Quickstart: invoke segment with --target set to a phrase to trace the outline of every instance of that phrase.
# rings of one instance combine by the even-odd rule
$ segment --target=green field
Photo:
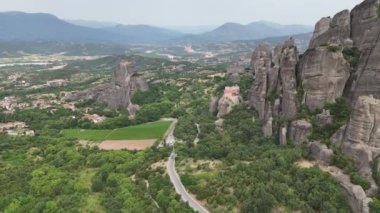
[[[63,134],[67,137],[80,139],[83,140],[90,140],[94,141],[107,140],[132,140],[155,139],[159,139],[163,137],[165,133],[172,123],[171,121],[159,121],[155,122],[133,126],[111,130],[91,130],[71,129],[63,130]]]

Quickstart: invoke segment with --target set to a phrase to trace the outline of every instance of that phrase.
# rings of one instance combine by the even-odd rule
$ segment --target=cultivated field
[[[133,126],[111,130],[92,130],[70,129],[64,130],[63,132],[66,137],[76,138],[82,140],[100,141],[107,140],[139,140],[154,139],[158,139],[162,138],[167,130],[171,126],[172,121],[158,121],[155,122]]]
[[[158,121],[150,123],[111,130],[88,130],[72,129],[64,130],[63,132],[66,137],[75,138],[82,140],[86,140],[98,142],[102,142],[97,146],[101,149],[106,150],[120,150],[124,149],[133,150],[143,150],[150,147],[154,145],[157,140],[162,138],[172,123],[172,121]]]

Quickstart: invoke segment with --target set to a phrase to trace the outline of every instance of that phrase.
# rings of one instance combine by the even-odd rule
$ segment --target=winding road
[[[202,213],[208,213],[208,210],[206,209],[196,200],[188,193],[181,181],[179,176],[176,171],[175,166],[175,160],[176,154],[174,150],[174,148],[166,164],[168,173],[171,181],[176,191],[181,197],[182,201],[187,202],[191,208],[192,208],[196,211]]]
[[[173,185],[175,189],[177,194],[181,195],[181,200],[188,203],[191,208],[196,211],[202,213],[208,213],[208,210],[204,208],[201,204],[188,193],[186,189],[182,183],[180,178],[177,172],[176,173],[175,163],[175,159],[177,155],[176,155],[174,147],[176,140],[174,136],[174,130],[176,126],[177,122],[177,119],[169,119],[173,121],[173,124],[167,132],[165,136],[165,138],[164,143],[168,146],[172,146],[173,150],[170,155],[167,162],[166,161],[167,172]],[[200,131],[198,123],[197,125],[198,132],[197,139]]]

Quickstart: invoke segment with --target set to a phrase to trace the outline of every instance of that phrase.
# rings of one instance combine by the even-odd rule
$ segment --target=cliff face
[[[137,76],[137,72],[130,62],[124,61],[119,63],[119,64],[113,75],[112,83],[102,85],[85,91],[79,92],[67,98],[73,100],[86,100],[91,99],[99,102],[106,103],[109,107],[114,109],[119,108],[128,108],[131,115],[134,115],[138,109],[138,106],[132,104],[131,99],[132,95],[138,90],[145,91],[149,89],[147,82],[141,78]]]
[[[351,86],[350,95],[351,100],[355,101],[360,95],[372,95],[377,98],[380,98],[380,74],[379,76],[380,66],[379,60],[380,54],[380,20],[376,12],[377,6],[380,2],[379,0],[367,0],[354,8],[351,13],[352,19],[351,25],[352,27],[351,33],[354,44],[359,50],[361,53],[355,80]]]
[[[299,72],[304,92],[304,102],[309,109],[313,111],[317,109],[322,109],[326,103],[334,103],[335,99],[342,96],[346,83],[350,75],[350,65],[345,59],[341,51],[337,51],[335,52],[328,49],[328,47],[317,47],[307,51],[302,58],[299,65]]]
[[[255,79],[250,92],[249,104],[258,111],[260,120],[263,126],[263,130],[266,136],[270,136],[273,134],[272,125],[273,119],[279,117],[287,119],[291,119],[297,115],[298,106],[297,102],[296,73],[296,65],[298,61],[298,51],[292,38],[291,38],[283,44],[276,47],[273,52],[269,46],[265,44],[259,45],[254,52],[252,57],[251,66],[255,74]]]
[[[346,134],[346,140],[351,143],[362,143],[374,147],[380,148],[380,100],[369,96],[360,96],[352,113],[349,124],[348,123]]]
[[[353,43],[350,38],[351,26],[351,20],[350,13],[347,9],[335,15],[332,19],[328,17],[323,18],[316,24],[314,33],[310,43],[309,48],[310,49],[316,48],[320,46],[324,46],[333,44],[336,45],[348,45]]]
[[[380,100],[376,99],[371,96],[360,96],[357,101],[346,128],[344,134],[341,147],[342,151],[353,159],[360,174],[368,180],[371,184],[371,189],[369,190],[369,194],[373,194],[377,191],[377,187],[372,177],[372,173],[371,162],[376,159],[377,159],[380,154]]]

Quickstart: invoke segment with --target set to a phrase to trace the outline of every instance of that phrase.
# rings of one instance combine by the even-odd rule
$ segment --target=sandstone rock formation
[[[335,15],[332,20],[330,17],[322,18],[316,25],[314,33],[309,46],[310,49],[318,47],[323,45],[326,46],[330,45],[334,46],[345,45],[350,41],[351,21],[350,13],[347,9]]]
[[[250,104],[258,111],[260,120],[264,120],[266,104],[266,100],[267,94],[271,93],[275,89],[268,86],[268,84],[271,85],[271,83],[268,79],[269,73],[273,72],[272,71],[272,55],[270,46],[266,44],[260,44],[256,49],[253,54],[251,62],[251,66],[254,71],[255,75],[255,79],[253,85],[251,89],[250,98]]]
[[[234,83],[238,83],[240,80],[241,75],[245,73],[245,68],[238,63],[233,63],[227,67],[227,71],[226,76],[229,81]]]
[[[317,125],[321,127],[323,127],[332,123],[332,117],[329,110],[322,110],[324,111],[316,116],[317,121]]]
[[[280,96],[281,98],[281,110],[280,114],[282,118],[289,119],[294,118],[297,114],[298,108],[297,99],[296,70],[296,66],[298,62],[298,51],[295,45],[295,41],[291,38],[282,46],[282,51],[280,55],[280,62],[279,64],[280,68],[279,72],[280,74],[280,78],[282,93]]]
[[[211,98],[211,99],[209,103],[209,110],[211,114],[216,115],[218,108],[219,97],[214,96],[212,97]]]
[[[319,165],[320,169],[332,175],[342,187],[346,196],[348,200],[348,204],[349,204],[353,212],[364,213],[369,213],[369,203],[373,200],[367,196],[365,192],[361,186],[352,184],[349,176],[345,174],[339,169],[335,167]]]
[[[371,184],[371,189],[367,192],[370,194],[375,193],[377,187],[372,177],[372,173],[371,162],[380,155],[380,100],[374,98],[370,96],[361,96],[356,103],[347,126],[341,147],[342,151],[353,159],[360,175],[366,178]]]
[[[285,146],[283,145],[287,145],[287,127],[282,127],[281,129],[280,127],[279,138],[280,145]]]
[[[251,66],[255,74],[255,79],[250,92],[249,104],[258,111],[259,116],[265,136],[272,136],[273,132],[273,120],[280,117],[282,118],[289,119],[294,118],[297,114],[298,108],[296,82],[296,65],[298,61],[298,52],[294,40],[291,38],[283,44],[276,47],[273,52],[269,46],[265,44],[259,45],[254,52],[252,57]]]
[[[343,125],[338,131],[334,133],[330,139],[330,142],[334,145],[340,146],[343,141],[345,134],[345,133],[347,126],[345,125]]]
[[[308,138],[312,132],[312,124],[311,124],[305,120],[298,120],[291,122],[291,123],[288,129],[288,135],[289,141],[293,143],[295,145],[300,145],[303,143],[308,141]]]
[[[321,143],[317,141],[318,142],[312,142],[309,147],[311,155],[314,159],[323,164],[329,165],[332,161],[333,154],[334,154],[332,150],[328,148],[325,144],[321,144]]]
[[[360,143],[368,145],[374,147],[380,148],[380,100],[374,98],[370,96],[360,96],[356,104],[351,116],[350,121],[347,127],[346,136],[346,141],[353,143]]]
[[[377,74],[380,72],[380,65],[379,61],[380,53],[380,20],[377,14],[377,6],[380,2],[379,0],[365,0],[353,9],[351,13],[352,18],[351,25],[351,33],[354,44],[359,50],[361,54],[355,80],[351,86],[350,95],[351,100],[355,102],[358,97],[362,95],[372,95],[377,98],[380,98],[380,75]]]
[[[242,99],[240,95],[240,90],[239,86],[233,86],[231,87],[227,87],[225,88],[223,96],[220,99],[218,103],[218,112],[217,117],[220,118],[229,113],[233,108],[235,106],[242,102]]]
[[[308,50],[304,55],[300,61],[299,68],[299,74],[304,92],[304,101],[308,108],[313,111],[317,109],[322,109],[326,103],[334,103],[336,98],[341,97],[350,75],[350,65],[345,59],[341,51],[332,51],[325,47],[316,47],[318,48]]]
[[[106,103],[109,107],[114,109],[119,108],[127,108],[132,116],[136,113],[139,108],[138,106],[131,103],[131,98],[135,92],[140,90],[145,91],[149,89],[147,82],[138,76],[137,72],[130,62],[126,61],[121,61],[118,66],[114,73],[113,78],[111,83],[102,85],[85,91],[79,92],[68,97],[68,99],[75,100],[94,100],[99,102]]]

